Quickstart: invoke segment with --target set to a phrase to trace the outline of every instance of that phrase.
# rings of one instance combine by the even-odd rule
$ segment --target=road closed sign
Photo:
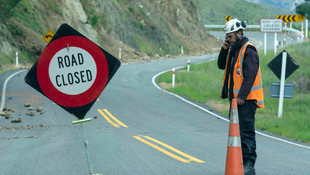
[[[88,111],[96,100],[100,95],[120,65],[120,61],[78,32],[67,24],[63,24],[58,30],[52,39],[42,53],[38,61],[34,65],[26,76],[24,81],[40,92],[48,98],[78,118],[83,119]]]
[[[106,85],[109,74],[109,67],[105,55],[97,45],[84,37],[78,36],[64,36],[49,44],[45,49],[41,55],[37,65],[37,74],[39,85],[46,96],[57,104],[68,107],[77,107],[85,105],[95,100],[99,96]]]

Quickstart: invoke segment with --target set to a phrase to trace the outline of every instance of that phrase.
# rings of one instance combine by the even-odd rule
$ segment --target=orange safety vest
[[[256,49],[254,45],[253,45],[249,42],[246,42],[241,48],[238,55],[238,58],[235,65],[234,66],[233,77],[234,85],[233,89],[234,97],[235,98],[238,96],[243,80],[242,65],[245,52],[247,46],[250,45],[254,47]],[[255,78],[255,80],[250,92],[247,97],[246,100],[256,100],[257,107],[260,108],[264,108],[264,101],[263,88],[261,72],[260,66],[257,74]],[[224,85],[226,72],[227,70],[227,63],[226,64],[225,71],[223,81],[223,87]],[[228,76],[228,85],[230,85],[230,76]],[[230,50],[227,56],[227,62],[230,54]],[[230,86],[228,89],[228,97],[229,95],[229,90]]]

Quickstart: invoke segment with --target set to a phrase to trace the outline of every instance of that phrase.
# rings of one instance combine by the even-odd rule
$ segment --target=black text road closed
[[[51,62],[50,67],[54,67],[54,69],[51,69],[49,76],[52,77],[52,82],[54,86],[61,87],[69,87],[80,84],[85,85],[92,85],[93,81],[93,77],[96,73],[96,65],[93,59],[86,59],[87,62],[84,61],[84,57],[87,58],[92,58],[90,57],[92,56],[87,53],[83,54],[84,50],[83,51],[79,51],[80,48],[76,48],[74,49],[78,51],[77,52],[70,54],[72,53],[65,53],[64,52],[65,56],[61,55],[54,56],[54,57]],[[71,89],[66,93],[73,94],[79,94],[79,93],[80,88],[77,88],[72,91]],[[79,86],[77,87],[82,87],[82,92],[85,88],[87,89],[90,87],[86,86]],[[90,68],[84,66],[89,64],[92,69],[88,69]],[[79,70],[74,70],[73,68],[77,68]],[[66,72],[71,69],[73,69],[72,71]],[[78,92],[73,92],[74,90],[78,91]],[[63,54],[58,52],[57,54]],[[56,71],[59,70],[59,72]]]
[[[30,85],[69,112],[82,119],[101,93],[120,65],[120,62],[116,58],[82,35],[67,24],[63,24],[58,30],[53,38],[42,53],[37,63],[32,68],[26,76],[25,81]]]

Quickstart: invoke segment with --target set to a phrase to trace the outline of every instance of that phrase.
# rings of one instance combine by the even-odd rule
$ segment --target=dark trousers
[[[255,128],[255,114],[257,107],[256,102],[252,100],[245,100],[245,103],[242,105],[238,105],[238,111],[239,123],[241,142],[242,152],[243,162],[251,161],[255,163],[257,157],[256,150]]]

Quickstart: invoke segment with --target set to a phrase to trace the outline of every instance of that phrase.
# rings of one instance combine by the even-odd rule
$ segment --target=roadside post
[[[172,71],[172,86],[174,89],[175,85],[175,68],[173,68]]]
[[[188,60],[187,68],[187,72],[191,71],[190,70],[190,60]]]
[[[308,38],[308,21],[307,16],[308,16],[306,13],[305,17],[306,15],[305,24],[305,38]]]
[[[301,28],[302,38],[304,38],[305,37],[304,32],[304,22],[301,22]]]
[[[16,52],[16,67],[20,66],[19,65],[19,63],[18,52]]]
[[[260,22],[260,32],[263,32],[264,34],[264,53],[266,56],[267,44],[267,33],[274,33],[274,54],[276,54],[277,48],[277,33],[281,33],[283,29],[282,23],[282,19],[261,19]]]
[[[55,35],[48,34],[43,38],[48,44],[41,54],[39,59],[32,67],[25,77],[25,82],[32,87],[78,119],[78,120],[71,122],[74,124],[80,124],[83,136],[86,155],[90,174],[93,174],[88,151],[88,145],[87,138],[84,127],[84,123],[91,121],[91,118],[85,118],[86,114],[97,100],[100,95],[116,72],[120,66],[120,61],[109,53],[83,35],[67,24],[62,24],[55,34]]]
[[[286,98],[293,98],[293,94],[294,86],[292,83],[285,83],[285,79],[287,78],[294,72],[299,68],[299,66],[288,53],[284,50],[269,63],[268,66],[275,74],[280,80],[280,83],[271,83],[270,90],[270,97],[279,98],[278,113],[278,118],[282,118],[283,108],[283,99]]]

